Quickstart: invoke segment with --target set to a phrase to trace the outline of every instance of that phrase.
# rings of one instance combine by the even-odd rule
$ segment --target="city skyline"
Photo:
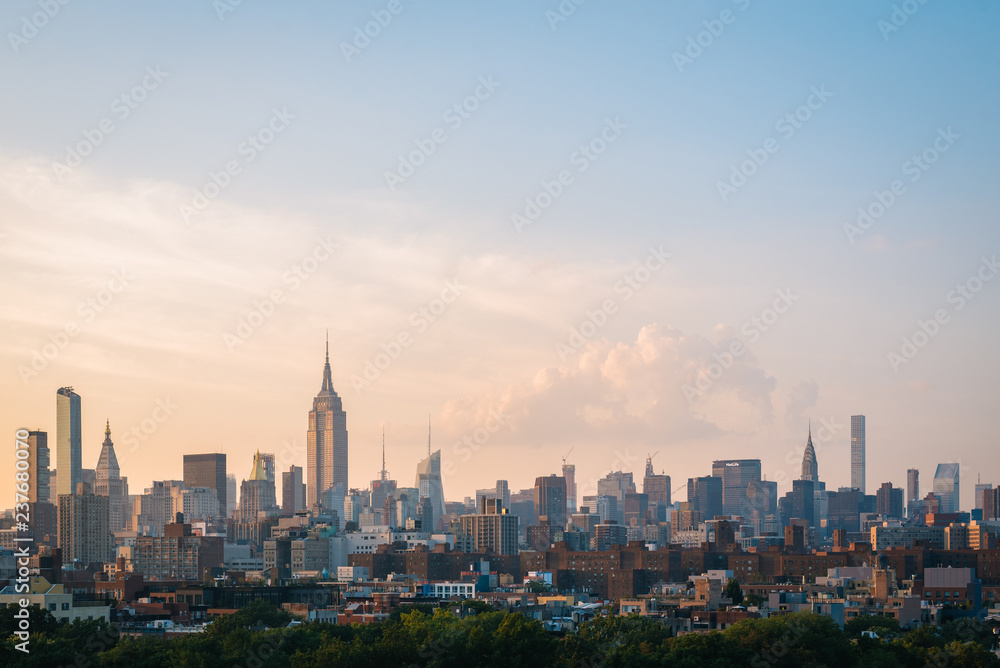
[[[554,26],[535,3],[477,7],[451,2],[406,10],[359,54],[347,58],[340,47],[371,19],[372,7],[305,2],[292,9],[242,6],[221,20],[211,9],[182,2],[130,13],[109,5],[62,12],[0,65],[13,94],[0,111],[0,296],[4,302],[0,430],[43,429],[58,461],[53,392],[68,385],[83,395],[82,460],[88,468],[97,461],[106,419],[115,426],[116,455],[134,490],[182,473],[173,453],[221,452],[242,463],[258,449],[306,468],[305,422],[327,326],[338,389],[351,424],[349,487],[362,487],[379,468],[377,446],[384,423],[396,471],[408,471],[422,458],[425,416],[432,415],[447,494],[464,497],[502,477],[525,489],[535,476],[518,476],[517,462],[538,461],[555,474],[571,447],[578,500],[610,469],[628,467],[638,476],[649,452],[679,488],[719,459],[757,458],[784,495],[799,472],[803,429],[811,417],[819,470],[831,489],[850,484],[850,415],[867,415],[866,487],[904,483],[907,467],[922,470],[926,488],[945,447],[949,458],[1000,481],[1000,465],[990,457],[1000,427],[991,392],[1000,364],[991,344],[997,329],[995,156],[1000,148],[993,69],[998,10],[990,5],[925,6],[896,32],[878,29],[892,9],[864,2],[778,7],[726,2],[736,20],[689,64],[685,51],[722,7],[588,4]],[[30,3],[7,7],[10,30],[39,9]],[[266,54],[250,37],[287,24]],[[201,47],[176,48],[182,30]],[[972,505],[972,484],[965,484],[960,505]]]

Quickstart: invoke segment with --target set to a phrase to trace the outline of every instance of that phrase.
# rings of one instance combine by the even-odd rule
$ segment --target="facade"
[[[912,548],[917,541],[925,541],[931,548],[943,549],[945,541],[945,528],[931,526],[927,527],[875,526],[870,529],[872,550],[878,551],[893,548]]]
[[[566,481],[566,485],[567,493],[566,497],[567,517],[577,511],[577,489],[575,479],[575,465],[563,463],[562,468],[562,476]]]
[[[546,521],[551,525],[561,529],[565,526],[567,517],[566,508],[566,481],[563,477],[554,475],[540,476],[535,480],[535,518],[534,525],[539,525]]]
[[[916,501],[920,499],[919,490],[919,469],[907,469],[907,493],[906,498],[907,504],[912,501]]]
[[[810,480],[814,482],[819,482],[818,469],[818,463],[815,450],[811,438],[811,425],[810,427],[807,442],[803,456],[801,474],[801,479],[806,480]]]
[[[331,368],[329,358],[329,343],[327,342],[326,358],[321,389],[313,401],[313,408],[309,413],[307,439],[307,507],[312,507],[320,501],[324,492],[338,483],[342,483],[345,492],[348,488],[348,437],[346,413],[343,409],[342,400],[333,388]]]
[[[163,536],[138,536],[133,553],[133,570],[143,575],[146,580],[176,580],[203,581],[207,568],[221,566],[224,562],[224,539],[220,537],[205,537],[193,535],[190,524],[182,523],[169,523],[164,526]]]
[[[64,563],[71,563],[75,561],[84,567],[94,562],[106,562],[112,557],[112,538],[109,526],[109,502],[107,496],[95,496],[85,483],[79,483],[76,494],[59,496],[58,524],[58,545],[62,552]]]
[[[201,453],[183,455],[183,473],[185,486],[190,488],[203,487],[215,490],[217,498],[218,516],[222,518],[228,517],[230,512],[235,509],[235,503],[229,504],[228,493],[227,461],[225,453]]]
[[[649,503],[658,521],[666,521],[666,510],[672,504],[671,497],[671,485],[670,476],[663,474],[655,474],[651,461],[652,457],[647,457],[645,473],[643,480],[643,493],[648,496]]]
[[[957,513],[959,508],[960,467],[958,463],[942,463],[937,466],[933,482],[933,491],[940,501],[940,513]]]
[[[133,516],[128,529],[142,535],[159,536],[163,535],[164,526],[174,521],[177,510],[175,510],[177,501],[185,487],[183,481],[175,480],[153,481],[153,486],[146,489],[144,494],[134,497],[132,510]]]
[[[462,532],[472,538],[474,552],[506,555],[518,555],[518,538],[519,524],[517,516],[508,513],[499,500],[490,500],[484,498],[481,503],[479,514],[464,515],[460,517]]]
[[[712,469],[712,476],[722,479],[722,512],[718,514],[741,516],[749,515],[750,511],[747,507],[747,491],[750,484],[761,480],[761,461],[757,459],[739,459],[737,460],[718,460],[713,462]]]
[[[28,495],[30,503],[49,503],[51,498],[50,487],[50,452],[48,446],[47,433],[43,431],[29,431],[27,440],[28,446],[28,470],[30,483]]]
[[[292,465],[287,472],[282,472],[282,510],[285,515],[293,515],[296,511],[301,510],[306,508],[306,488],[303,479],[303,468]]]
[[[55,619],[61,622],[101,620],[110,623],[110,607],[107,603],[95,601],[82,601],[74,603],[73,594],[65,589],[63,584],[51,584],[44,576],[30,576],[28,584],[28,591],[24,593],[17,593],[15,584],[11,584],[0,590],[0,607],[11,607],[18,610],[22,599],[28,601],[28,605],[48,610]]]
[[[267,479],[266,471],[263,459],[258,450],[255,454],[252,470],[249,479],[242,482],[241,490],[239,516],[241,522],[248,523],[256,521],[260,512],[267,512],[274,511],[277,507],[275,490],[273,481]]]
[[[423,526],[424,530],[435,530],[445,514],[445,504],[441,474],[441,450],[429,452],[427,457],[418,463],[415,482],[415,486],[419,491],[420,499],[429,499],[433,514],[431,521],[431,526]]]
[[[129,503],[127,478],[121,476],[119,466],[111,437],[109,421],[106,425],[105,437],[95,472],[94,495],[108,497],[110,531],[114,532],[124,530],[128,524],[131,511]]]
[[[723,514],[723,483],[722,478],[715,476],[705,476],[694,478],[688,478],[688,502],[692,504],[692,509],[701,511],[703,519],[707,520]]]
[[[175,495],[174,512],[182,512],[185,522],[189,523],[194,520],[206,520],[220,517],[217,490],[207,487],[185,487],[179,491],[179,497]]]
[[[58,478],[57,496],[76,494],[77,483],[83,482],[82,469],[81,397],[74,392],[72,387],[64,387],[57,390],[57,418],[56,447]]]
[[[903,490],[900,488],[894,488],[891,482],[887,482],[882,484],[876,493],[876,512],[881,515],[888,518],[899,519],[903,519]]]
[[[866,470],[865,415],[853,415],[851,419],[851,487],[859,489],[863,495],[866,490],[865,484]]]

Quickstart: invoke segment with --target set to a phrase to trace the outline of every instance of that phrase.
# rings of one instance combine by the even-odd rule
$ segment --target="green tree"
[[[849,639],[857,639],[861,637],[863,631],[873,631],[882,639],[891,639],[900,635],[900,629],[899,622],[895,618],[878,615],[861,615],[845,621],[844,632]]]
[[[725,589],[724,596],[731,599],[734,606],[739,606],[742,602],[744,597],[739,582],[734,578],[730,578]]]

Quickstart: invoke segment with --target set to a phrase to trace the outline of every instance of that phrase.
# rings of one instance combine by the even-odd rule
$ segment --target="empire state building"
[[[310,508],[322,499],[323,493],[339,483],[343,485],[342,489],[345,494],[348,488],[348,434],[346,426],[346,414],[343,408],[341,399],[333,388],[331,367],[329,357],[329,344],[327,339],[326,356],[321,390],[314,399],[312,409],[309,413],[309,421],[307,439],[307,503]]]

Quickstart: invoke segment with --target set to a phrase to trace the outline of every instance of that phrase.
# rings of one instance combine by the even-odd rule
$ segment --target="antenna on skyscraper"
[[[383,423],[382,432],[382,461],[381,480],[387,480],[387,475],[385,463],[385,440],[384,425]]]

